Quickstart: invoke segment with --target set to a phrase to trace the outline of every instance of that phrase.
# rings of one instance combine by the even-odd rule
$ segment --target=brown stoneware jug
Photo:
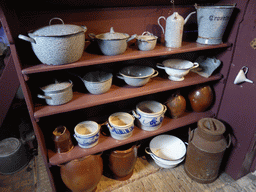
[[[189,133],[189,139],[186,158],[184,166],[185,171],[188,176],[194,180],[200,183],[210,183],[216,180],[225,150],[229,147],[231,142],[231,138],[229,136],[229,142],[227,142],[223,134],[226,129],[223,123],[216,119],[210,118],[204,118],[198,121],[198,128]]]
[[[185,113],[186,107],[186,101],[184,97],[179,93],[175,93],[169,98],[168,99],[166,103],[168,110],[169,115],[173,118],[175,119],[180,117]]]
[[[74,146],[73,146],[71,138],[70,133],[66,127],[64,126],[58,126],[53,132],[53,139],[55,146],[55,152],[58,153],[62,153],[70,151]]]
[[[136,163],[137,157],[138,146],[135,144],[131,145],[128,145],[122,146],[113,150],[109,151],[105,154],[104,165],[107,171],[109,171],[106,176],[108,176],[118,180],[124,180],[128,179],[132,176],[134,167]]]
[[[82,158],[73,160],[63,165],[60,165],[60,169],[61,177],[65,185],[74,192],[88,192],[95,191],[103,173],[103,162],[101,157],[101,153],[99,153],[99,154],[86,156]]]
[[[189,93],[188,97],[193,111],[198,112],[202,112],[206,110],[210,107],[213,102],[214,96],[213,92],[210,86],[208,85],[204,85],[202,86],[198,86],[193,90]]]

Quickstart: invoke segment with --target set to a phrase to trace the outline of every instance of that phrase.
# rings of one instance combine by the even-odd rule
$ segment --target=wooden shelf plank
[[[196,74],[197,73],[190,72],[186,77],[185,75],[185,80],[180,82],[171,81],[168,79],[166,79],[159,77],[152,78],[150,82],[145,85],[141,87],[133,87],[129,86],[119,87],[115,85],[112,85],[111,89],[107,92],[103,94],[99,95],[95,95],[88,93],[84,93],[74,92],[73,98],[70,102],[63,105],[57,106],[44,105],[35,107],[34,117],[37,119],[43,117],[70,111],[77,110],[90,107],[99,105],[127,99],[160,92],[179,88],[199,84],[204,83],[221,79],[223,75],[219,74],[215,75],[208,78],[205,78]]]
[[[127,49],[123,54],[114,56],[107,56],[95,54],[90,54],[92,53],[85,52],[79,61],[70,64],[60,65],[56,65],[58,66],[51,65],[39,64],[23,68],[22,73],[26,75],[30,74],[50,71],[66,69],[92,65],[108,63],[122,61],[136,59],[154,57],[175,54],[189,52],[204,50],[229,47],[230,45],[229,43],[225,43],[217,45],[205,45],[194,42],[183,42],[183,44],[181,48],[168,48],[162,45],[158,44],[157,45],[154,50],[150,51],[139,51],[135,46],[131,46],[127,48]]]
[[[99,139],[99,143],[95,146],[91,148],[87,149],[80,148],[77,144],[70,152],[64,153],[54,153],[53,151],[49,150],[48,149],[49,161],[50,165],[57,165],[70,161],[74,159],[80,158],[88,155],[97,153],[123,145],[144,139],[150,137],[160,134],[164,133],[171,130],[188,125],[196,122],[202,118],[208,117],[212,117],[215,115],[210,111],[206,111],[208,112],[195,113],[197,112],[186,113],[184,116],[177,119],[172,119],[168,117],[165,117],[162,125],[158,130],[152,131],[145,131],[137,127],[135,127],[133,133],[131,137],[125,140],[118,140],[114,139],[110,136],[104,136],[101,134]]]

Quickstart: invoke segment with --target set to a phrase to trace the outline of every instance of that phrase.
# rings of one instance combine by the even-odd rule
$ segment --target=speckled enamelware
[[[87,73],[82,79],[88,91],[92,94],[102,94],[106,92],[111,88],[113,75],[110,73],[105,72],[101,71],[94,71]]]
[[[41,87],[41,89],[44,93],[44,95],[37,94],[38,98],[45,99],[47,104],[50,105],[60,105],[64,104],[68,102],[73,98],[73,94],[72,87],[73,85],[71,81],[69,82],[59,82],[61,83],[55,82],[57,83],[47,85],[43,87]]]
[[[123,67],[119,73],[121,75],[117,75],[117,77],[124,80],[128,85],[137,87],[145,85],[150,79],[157,76],[159,72],[150,67],[146,66],[140,66],[135,65],[131,66]]]
[[[184,80],[184,76],[188,74],[190,70],[191,70],[198,67],[199,65],[199,64],[195,62],[193,63],[190,61],[179,59],[170,59],[163,61],[162,64],[157,64],[157,67],[161,69],[164,69],[165,71],[169,76],[168,78],[173,81],[182,81]]]
[[[113,27],[111,27],[110,32],[96,35],[92,33],[88,34],[91,39],[96,39],[98,43],[100,49],[103,54],[106,55],[110,56],[117,55],[121,54],[125,52],[127,48],[127,42],[128,42],[133,39],[136,38],[137,35],[132,35],[130,38],[128,34],[124,33],[119,33],[114,31]]]
[[[136,38],[137,40],[137,45],[139,49],[139,50],[144,51],[149,51],[154,49],[156,45],[158,36],[155,36],[149,32],[145,31],[147,32],[143,32],[142,35],[141,35]]]
[[[31,31],[28,35],[29,37],[22,35],[17,36],[26,41],[31,42],[32,48],[34,52],[37,57],[43,64],[54,65],[58,65],[71,63],[76,61],[80,59],[83,53],[85,44],[85,33],[88,29],[84,26],[80,26],[65,24],[60,18],[52,18],[49,23],[49,26],[44,27],[34,31]],[[62,24],[51,25],[51,21],[54,19],[57,19],[62,21]]]
[[[236,4],[230,5],[226,5],[206,6],[198,6],[196,3],[195,7],[197,11],[198,32],[198,35],[197,42],[203,44],[218,44],[222,43],[222,37],[225,31],[227,25],[229,21],[234,8],[235,8]]]

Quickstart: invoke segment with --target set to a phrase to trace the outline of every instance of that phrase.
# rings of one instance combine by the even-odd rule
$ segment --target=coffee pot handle
[[[160,20],[163,19],[166,21],[166,18],[164,16],[160,16],[158,19],[158,24],[161,28],[164,35],[164,29],[162,25],[160,24]]]

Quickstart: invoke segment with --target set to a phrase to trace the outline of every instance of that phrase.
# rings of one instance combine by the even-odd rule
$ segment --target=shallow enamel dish
[[[162,64],[157,64],[157,67],[161,69],[164,69],[165,71],[169,76],[168,78],[173,81],[182,81],[184,80],[184,76],[188,74],[190,70],[191,70],[198,67],[199,65],[199,64],[195,62],[195,63],[185,60],[179,59],[170,59],[163,61]]]
[[[149,149],[147,148],[144,150],[149,154],[150,154],[153,159],[156,159],[164,164],[180,163],[178,162],[183,159],[184,159],[186,152],[186,147],[184,142],[177,137],[170,135],[160,135],[156,137],[155,137],[151,140],[149,145]]]
[[[142,86],[148,83],[150,79],[157,76],[159,72],[150,67],[146,66],[138,66],[132,65],[134,66],[128,66],[123,68],[119,73],[121,75],[117,75],[117,77],[124,80],[128,85],[138,87],[138,86]]]

